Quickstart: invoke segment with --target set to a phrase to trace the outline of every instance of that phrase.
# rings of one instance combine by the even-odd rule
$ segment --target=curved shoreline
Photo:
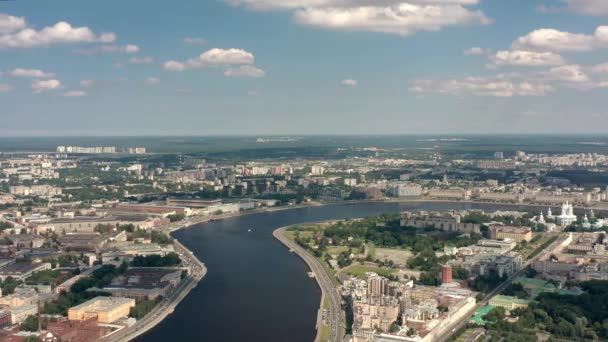
[[[487,201],[463,200],[451,200],[437,199],[419,198],[421,199],[413,198],[402,198],[400,199],[391,199],[369,200],[359,200],[335,202],[322,203],[318,205],[340,205],[353,204],[376,203],[442,203],[465,204],[475,204],[501,206],[522,207],[535,208],[548,208],[546,207],[556,208],[560,207],[560,204],[550,204],[528,203],[497,202]],[[574,209],[608,211],[608,203],[606,207],[588,206],[573,206]]]
[[[298,224],[278,228],[273,231],[273,236],[291,251],[300,257],[307,265],[313,274],[317,284],[322,292],[319,308],[317,315],[317,332],[314,342],[321,342],[322,329],[321,325],[322,320],[323,304],[326,298],[329,298],[330,305],[328,318],[329,322],[328,326],[330,330],[329,334],[328,341],[341,341],[345,334],[345,327],[344,314],[341,308],[341,298],[336,291],[330,276],[318,260],[296,243],[289,239],[285,234],[286,230],[291,227],[298,225]]]
[[[176,239],[174,239],[174,246],[176,250],[180,250],[184,259],[198,266],[191,275],[190,272],[171,293],[154,307],[150,312],[131,326],[124,328],[104,337],[101,341],[108,342],[113,342],[130,341],[146,333],[155,327],[174,311],[179,304],[190,292],[205,276],[207,272],[206,266],[187,248]]]
[[[170,234],[176,231],[214,220],[222,220],[236,217],[290,210],[321,206],[334,206],[379,203],[442,203],[459,205],[466,204],[501,207],[524,208],[553,207],[549,205],[522,203],[500,203],[492,202],[420,199],[385,199],[381,200],[365,200],[334,202],[316,202],[284,207],[273,207],[230,214],[206,217],[193,217],[188,220],[180,222],[173,227],[164,227],[165,231]],[[315,279],[322,292],[321,300],[317,316],[317,335],[315,341],[320,341],[321,330],[319,327],[325,298],[330,298],[330,315],[340,316],[337,321],[329,319],[333,323],[343,323],[339,326],[331,326],[335,333],[330,333],[330,342],[334,336],[334,341],[340,341],[344,335],[344,318],[340,303],[341,300],[337,294],[329,276],[319,261],[297,244],[284,236],[285,230],[292,226],[307,223],[316,223],[303,221],[303,222],[278,228],[273,231],[273,236],[302,259],[315,275]],[[184,255],[190,255],[193,262],[198,264],[201,269],[199,277],[188,278],[163,306],[157,307],[134,325],[116,333],[105,337],[102,341],[128,341],[140,336],[152,329],[173,312],[175,308],[206,275],[207,270],[203,262],[198,259],[187,247],[175,240],[184,251]],[[608,210],[608,208],[586,207],[575,207],[580,209]],[[156,310],[160,310],[154,316],[150,322],[145,322]],[[341,331],[341,337],[336,339],[335,331]],[[134,327],[143,320],[145,324],[143,327]],[[327,277],[323,285],[319,276]],[[328,280],[331,286],[325,289]],[[335,220],[322,221],[322,222],[335,221]]]

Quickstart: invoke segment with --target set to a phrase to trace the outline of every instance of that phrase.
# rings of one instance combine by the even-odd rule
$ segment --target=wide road
[[[304,260],[314,274],[317,281],[325,297],[329,299],[330,304],[329,317],[329,325],[330,329],[329,342],[337,342],[342,341],[345,334],[345,320],[344,313],[341,306],[341,298],[336,289],[333,282],[317,258],[316,258],[307,251],[284,234],[287,228],[287,226],[274,231],[273,235],[287,247],[293,251]],[[318,327],[316,342],[320,340],[320,336],[321,326]]]
[[[476,310],[486,306],[492,297],[498,294],[504,290],[517,278],[521,276],[525,273],[527,267],[544,255],[545,255],[548,250],[553,250],[557,245],[563,241],[564,236],[557,239],[534,257],[523,263],[521,269],[513,274],[506,280],[485,296],[483,300],[476,304],[474,308],[470,310],[469,314],[465,315],[459,320],[445,330],[443,334],[437,337],[436,342],[442,342],[447,341],[448,338],[461,329],[468,323]]]

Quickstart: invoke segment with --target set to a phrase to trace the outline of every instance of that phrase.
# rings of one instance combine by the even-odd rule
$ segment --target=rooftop
[[[482,318],[496,307],[491,305],[487,305],[487,306],[481,308],[477,310],[471,320],[475,323],[480,324],[484,324],[487,322]]]
[[[93,311],[97,312],[110,311],[122,305],[127,304],[135,301],[129,298],[115,297],[104,297],[100,296],[92,299],[88,301],[73,307],[69,309],[77,310],[81,309],[85,309],[88,311]]]
[[[504,226],[502,225],[493,225],[489,228],[497,229],[504,233],[511,233],[524,234],[532,231],[530,227]]]
[[[166,277],[167,275],[174,274],[178,277],[181,275],[181,270],[177,269],[151,268],[130,268],[123,275],[116,277],[108,288],[116,287],[129,288],[161,288],[167,285]]]
[[[43,263],[34,263],[20,262],[16,262],[18,263],[13,263],[1,268],[0,269],[0,274],[8,275],[13,274],[17,274],[26,273],[40,267],[44,265]]]
[[[22,242],[27,241],[41,240],[45,239],[41,236],[33,234],[14,234],[12,235],[8,235],[7,238],[12,241],[18,241]]]
[[[494,301],[506,303],[511,303],[523,305],[527,305],[530,301],[522,299],[516,297],[503,295],[497,295],[493,297],[492,297],[491,301]]]
[[[159,245],[155,243],[150,243],[146,244],[133,244],[122,246],[116,247],[121,251],[134,251],[132,250],[139,251],[156,250],[161,249]]]

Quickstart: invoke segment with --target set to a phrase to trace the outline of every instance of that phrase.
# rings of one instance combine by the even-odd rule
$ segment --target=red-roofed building
[[[55,322],[49,322],[47,330],[61,341],[74,341],[83,342],[96,341],[109,332],[109,328],[99,326],[95,317],[84,321],[69,321],[67,320]]]

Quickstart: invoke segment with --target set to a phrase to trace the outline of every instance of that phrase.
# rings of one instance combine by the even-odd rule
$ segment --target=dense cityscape
[[[601,339],[607,336],[602,317],[595,316],[585,301],[605,293],[608,279],[605,233],[608,229],[608,156],[600,153],[528,153],[522,150],[494,152],[467,158],[464,153],[436,148],[424,151],[371,147],[333,147],[346,156],[255,158],[222,153],[206,158],[199,153],[156,153],[145,147],[83,146],[59,146],[38,152],[5,152],[0,155],[1,284],[0,311],[2,340],[123,341],[143,334],[169,315],[207,273],[206,265],[170,234],[180,228],[246,214],[316,206],[378,202],[444,203],[453,210],[388,212],[380,216],[293,225],[275,231],[275,237],[304,259],[323,292],[317,320],[317,341],[471,341],[483,338],[492,340],[557,339]],[[455,209],[458,204],[486,203],[497,209]],[[550,308],[555,301],[569,303],[561,312]],[[279,139],[287,152],[297,139]],[[566,315],[569,309],[583,317],[584,321]],[[269,139],[256,137],[257,144],[265,144]]]
[[[608,341],[608,119],[606,104],[608,79],[608,0],[162,0],[52,1],[0,0],[0,342],[570,342]]]

